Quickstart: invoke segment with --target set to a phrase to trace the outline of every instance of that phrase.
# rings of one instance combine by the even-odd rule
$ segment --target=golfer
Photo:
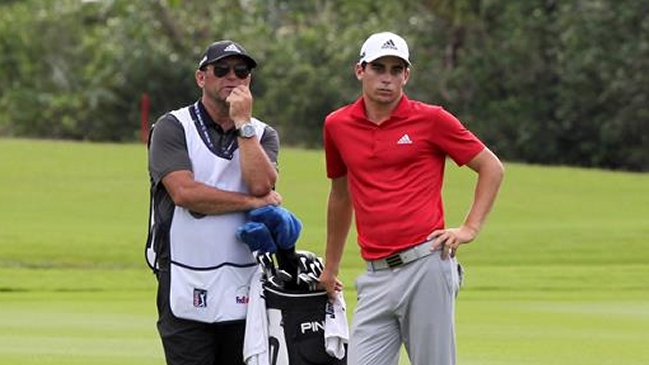
[[[459,286],[459,267],[455,257],[459,246],[475,239],[493,205],[503,177],[503,166],[497,157],[455,117],[441,107],[409,99],[403,90],[411,75],[411,65],[408,45],[402,37],[388,31],[370,35],[361,47],[360,58],[355,67],[355,76],[361,82],[362,94],[358,100],[333,112],[325,118],[324,139],[327,175],[332,181],[328,200],[325,268],[319,280],[330,294],[342,289],[342,283],[337,279],[346,239],[354,215],[361,254],[368,268],[357,280],[358,300],[351,326],[348,363],[355,365],[397,365],[401,344],[404,344],[412,365],[454,365],[456,355],[454,320],[455,299]],[[441,194],[446,158],[477,172],[477,178],[472,203],[462,224],[455,228],[446,228]]]

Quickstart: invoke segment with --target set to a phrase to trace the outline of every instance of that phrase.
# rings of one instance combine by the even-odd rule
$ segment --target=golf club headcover
[[[269,205],[252,210],[249,214],[250,221],[266,224],[278,248],[285,249],[290,249],[294,247],[301,231],[302,225],[299,219],[289,211],[282,207]]]
[[[248,245],[251,251],[268,252],[273,253],[277,251],[277,247],[272,236],[272,235],[267,226],[262,223],[254,222],[247,222],[237,228],[236,233],[237,238]]]

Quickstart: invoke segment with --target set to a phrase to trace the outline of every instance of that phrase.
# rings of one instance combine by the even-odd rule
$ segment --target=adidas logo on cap
[[[212,43],[210,46],[208,46],[199,62],[198,68],[203,69],[208,64],[216,62],[223,58],[236,55],[241,56],[246,59],[250,67],[254,69],[257,65],[257,62],[250,56],[242,46],[237,43],[230,40],[223,40]]]
[[[231,44],[224,49],[223,52],[231,52],[242,53],[242,52],[234,43],[232,44]]]
[[[381,47],[381,49],[389,49],[398,50],[398,49],[392,39],[390,39],[384,43]]]

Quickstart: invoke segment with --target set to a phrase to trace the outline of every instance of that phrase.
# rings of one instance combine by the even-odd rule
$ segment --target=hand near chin
[[[237,129],[242,124],[248,122],[251,118],[253,98],[251,93],[248,87],[244,85],[240,85],[235,88],[232,91],[225,101],[229,106],[229,116],[234,122]]]

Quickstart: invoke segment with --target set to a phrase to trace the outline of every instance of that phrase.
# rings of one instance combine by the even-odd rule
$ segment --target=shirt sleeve
[[[168,174],[173,171],[186,170],[192,171],[192,167],[187,148],[184,130],[178,120],[170,114],[165,114],[154,124],[150,144],[148,157],[149,161],[148,166],[150,174],[154,184],[156,185]]]
[[[472,132],[471,132],[454,116],[450,113],[442,108],[438,108],[437,117],[437,122],[434,129],[434,140],[438,147],[452,159],[459,166],[465,165],[486,147]]]
[[[326,167],[327,178],[333,179],[341,177],[347,174],[347,168],[334,141],[331,130],[332,128],[331,121],[325,120],[324,129],[323,133]]]
[[[280,145],[279,136],[276,130],[271,127],[267,125],[264,130],[263,134],[261,138],[260,143],[270,160],[274,165],[277,170],[279,166],[279,151]]]

